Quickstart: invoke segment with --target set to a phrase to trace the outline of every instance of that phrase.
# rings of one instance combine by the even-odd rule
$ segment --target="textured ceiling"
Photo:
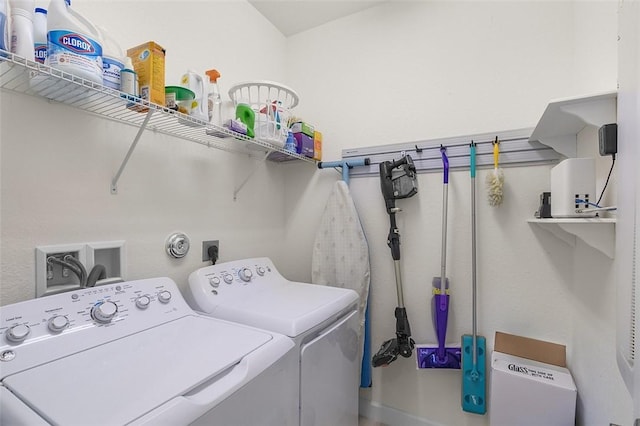
[[[287,37],[306,30],[360,11],[385,2],[383,0],[371,1],[315,0],[248,0],[253,6]]]

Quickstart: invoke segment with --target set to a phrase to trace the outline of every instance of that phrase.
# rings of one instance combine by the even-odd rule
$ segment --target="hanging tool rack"
[[[406,154],[410,154],[416,167],[417,173],[437,172],[442,170],[440,146],[446,147],[451,169],[468,168],[470,163],[469,154],[469,144],[472,139],[477,147],[477,167],[493,167],[493,142],[497,136],[500,141],[500,166],[509,166],[556,163],[564,157],[551,148],[536,141],[529,141],[533,128],[516,130],[419,141],[371,147],[348,149],[342,151],[343,161],[353,161],[359,158],[367,157],[371,160],[369,165],[355,169],[351,173],[351,177],[379,175],[379,163],[400,158]]]

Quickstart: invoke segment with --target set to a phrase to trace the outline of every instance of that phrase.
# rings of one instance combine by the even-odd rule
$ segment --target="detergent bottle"
[[[255,132],[254,128],[255,124],[255,113],[248,103],[241,101],[236,107],[236,119],[240,120],[247,128],[246,135],[251,138],[255,138]]]
[[[207,94],[206,92],[204,82],[202,76],[192,71],[187,71],[181,78],[181,86],[187,88],[195,93],[195,98],[193,101],[190,116],[207,123],[208,119]],[[184,124],[197,125],[196,123],[183,121]]]
[[[30,60],[35,59],[34,46],[33,24],[35,5],[35,0],[10,0],[11,30],[11,52]]]
[[[103,43],[101,39],[99,30],[88,20],[74,9],[64,0],[51,0],[48,11],[47,27],[48,45],[47,57],[45,63],[50,66],[88,80],[101,84],[103,83]]]
[[[9,7],[8,4],[8,0],[0,0],[0,50],[9,51],[11,50],[10,43],[10,32],[8,15],[8,11]]]
[[[44,65],[48,48],[47,43],[47,10],[42,8],[36,8],[35,11],[33,26],[34,40],[35,61]]]
[[[121,86],[121,71],[124,67],[124,54],[119,44],[109,34],[105,29],[98,26],[103,43],[103,82],[104,86],[117,90],[120,90]]]

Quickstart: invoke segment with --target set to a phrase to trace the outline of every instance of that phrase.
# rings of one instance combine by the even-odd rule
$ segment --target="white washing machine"
[[[197,314],[186,304],[174,282],[166,277],[108,285],[69,292],[0,307],[0,425],[147,425],[219,424],[224,425],[294,425],[298,405],[290,402],[297,397],[297,387],[290,384],[295,378],[288,370],[291,360],[297,357],[293,341],[285,336]]]
[[[294,339],[299,357],[289,366],[299,379],[299,424],[305,426],[346,426],[358,424],[359,367],[360,361],[358,342],[358,295],[354,290],[288,281],[283,277],[268,258],[255,258],[216,264],[191,273],[185,297],[194,309],[214,317],[257,327],[286,335]]]

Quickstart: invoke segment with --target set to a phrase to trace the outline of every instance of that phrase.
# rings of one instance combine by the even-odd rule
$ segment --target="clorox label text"
[[[47,44],[35,44],[35,51],[34,49],[35,56],[35,60],[40,63],[44,64],[45,60],[47,56]]]
[[[60,37],[59,41],[60,45],[66,47],[70,50],[77,53],[84,54],[92,54],[96,52],[91,42],[84,37],[76,33],[73,33]]]

